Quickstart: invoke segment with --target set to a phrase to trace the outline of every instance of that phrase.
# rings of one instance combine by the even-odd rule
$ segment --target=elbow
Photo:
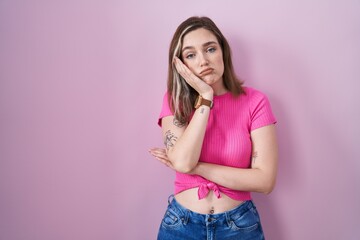
[[[173,166],[176,171],[181,173],[188,174],[193,170],[195,166],[192,166],[192,164],[180,163],[173,162]]]
[[[169,159],[172,163],[174,170],[181,173],[188,174],[194,169],[197,163],[196,161],[196,163],[190,159],[184,156],[173,156],[175,155],[168,154]]]
[[[180,169],[176,169],[176,171],[184,174],[190,174],[192,170],[192,168],[178,168]]]
[[[275,186],[275,181],[270,181],[272,182],[269,182],[265,184],[264,185],[264,186],[261,192],[266,195],[268,195],[274,190]]]
[[[274,188],[267,188],[263,190],[263,194],[268,195],[272,192]]]

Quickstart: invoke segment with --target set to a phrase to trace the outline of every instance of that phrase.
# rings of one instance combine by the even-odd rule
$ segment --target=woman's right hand
[[[213,94],[213,90],[211,86],[207,84],[193,73],[178,57],[174,57],[174,63],[175,67],[178,72],[192,88],[194,88],[200,95],[208,98],[212,98]]]

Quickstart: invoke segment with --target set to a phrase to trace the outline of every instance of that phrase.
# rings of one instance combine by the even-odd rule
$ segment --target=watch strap
[[[208,107],[212,108],[213,106],[213,101],[203,98],[201,95],[199,95],[196,100],[195,103],[194,107],[197,109],[198,108],[202,105],[208,106]]]

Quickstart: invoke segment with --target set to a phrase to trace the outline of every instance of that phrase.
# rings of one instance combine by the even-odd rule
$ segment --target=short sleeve
[[[171,111],[168,99],[168,94],[167,91],[164,95],[163,100],[161,111],[158,119],[158,124],[161,128],[162,124],[162,122],[161,121],[163,117],[169,116],[173,115],[173,112]]]
[[[255,90],[253,90],[251,98],[250,110],[251,120],[250,129],[251,131],[261,127],[273,124],[275,124],[277,121],[272,111],[270,103],[266,95],[259,91]]]

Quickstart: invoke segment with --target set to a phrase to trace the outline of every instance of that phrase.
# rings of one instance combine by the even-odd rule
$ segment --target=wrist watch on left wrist
[[[204,105],[210,107],[210,110],[213,106],[213,102],[214,101],[203,98],[201,95],[199,95],[196,100],[195,103],[194,108],[196,109],[200,107],[202,105]]]

